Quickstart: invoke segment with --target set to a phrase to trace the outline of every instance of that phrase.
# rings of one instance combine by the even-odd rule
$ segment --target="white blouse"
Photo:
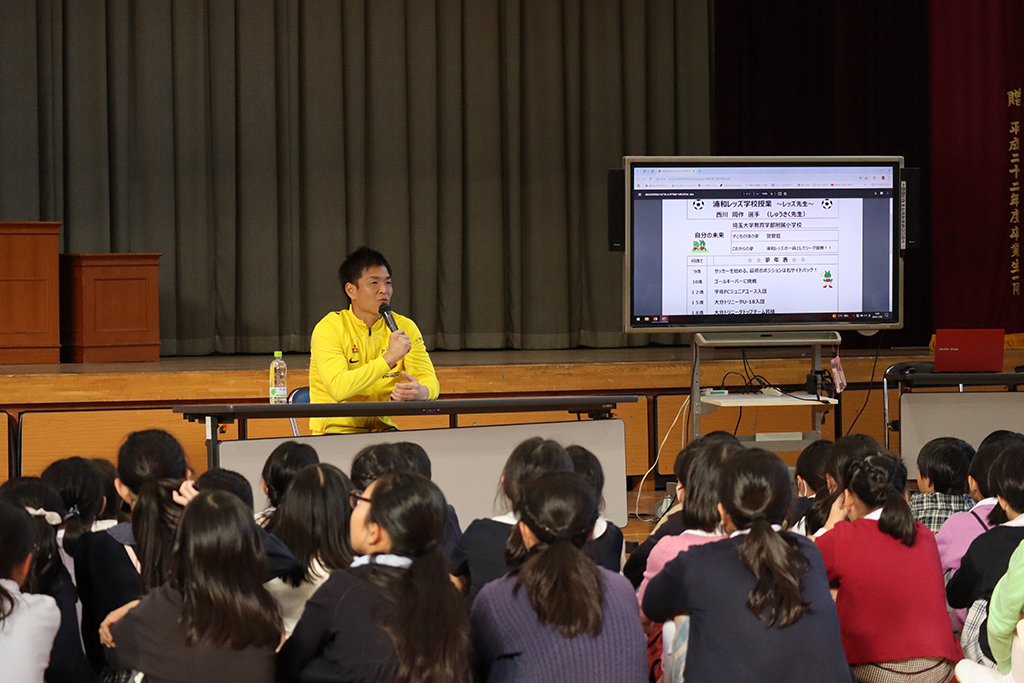
[[[49,664],[54,639],[60,624],[60,613],[54,598],[46,595],[28,594],[21,593],[17,583],[8,579],[0,579],[0,585],[15,598],[14,610],[0,623],[0,661],[2,665],[4,680],[31,683],[43,683],[45,671]]]

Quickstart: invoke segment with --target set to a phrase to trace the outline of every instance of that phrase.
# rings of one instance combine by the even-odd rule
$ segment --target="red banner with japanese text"
[[[1021,151],[1021,123],[1024,119],[1024,3],[1019,0],[930,0],[931,219],[933,266],[933,312],[936,328],[1004,328],[1009,333],[1024,332],[1024,297],[1021,293],[1024,261],[1021,257],[1020,214],[1022,176]]]

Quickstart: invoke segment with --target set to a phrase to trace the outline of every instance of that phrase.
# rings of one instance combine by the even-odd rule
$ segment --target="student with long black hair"
[[[649,581],[664,569],[666,564],[691,547],[717,541],[726,537],[718,510],[720,473],[724,462],[730,455],[742,450],[740,444],[724,440],[704,441],[696,449],[696,454],[685,477],[685,495],[681,512],[684,528],[681,533],[662,537],[650,553],[643,579],[637,592],[637,598],[641,603]],[[642,617],[644,629],[648,636],[649,669],[655,679],[661,676],[663,668],[663,624],[651,622]],[[670,629],[669,640],[675,640],[675,632]]]
[[[288,489],[288,495],[282,499],[267,521],[266,529],[284,542],[300,562],[295,571],[284,577],[276,578],[265,585],[278,603],[283,622],[285,637],[289,637],[302,614],[306,602],[325,581],[333,570],[347,568],[355,557],[349,543],[349,495],[353,490],[352,482],[339,468],[323,463],[307,466],[294,475]]]
[[[183,510],[176,533],[165,583],[149,591],[145,597],[114,612],[104,620],[100,633],[113,668],[142,671],[148,680],[232,683],[271,683],[274,679],[274,653],[281,636],[280,620],[275,602],[262,585],[267,563],[252,511],[234,495],[224,491],[201,491]]]
[[[797,458],[795,469],[796,497],[793,512],[793,530],[805,535],[806,525],[804,517],[810,508],[818,499],[827,497],[829,493],[827,472],[832,456],[833,442],[820,438],[806,447]]]
[[[448,506],[442,493],[429,479],[411,472],[393,472],[380,477],[362,493],[352,492],[353,511],[350,523],[350,544],[359,555],[348,570],[335,571],[309,601],[293,633],[278,655],[278,683],[305,681],[357,683],[375,681],[462,683],[470,679],[468,626],[458,593],[448,577],[446,562],[439,545],[443,538]]]
[[[269,502],[269,507],[257,514],[257,522],[264,524],[276,507],[280,505],[284,495],[294,476],[306,466],[318,464],[320,460],[315,449],[308,444],[292,441],[287,441],[277,446],[268,457],[264,464],[261,476],[261,487]]]
[[[804,525],[800,532],[811,536],[823,533],[823,528],[837,499],[841,496],[845,488],[843,475],[849,462],[880,452],[883,448],[874,438],[864,434],[849,434],[836,440],[826,460],[826,469],[825,474],[827,491],[819,489],[816,493],[814,501],[804,515]]]
[[[839,624],[821,558],[810,539],[780,530],[793,495],[787,466],[775,455],[757,448],[733,453],[723,465],[719,487],[721,521],[729,539],[691,548],[670,562],[648,584],[641,607],[650,619],[661,622],[681,614],[690,614],[689,644],[685,664],[685,679],[691,683],[726,681],[737,683],[748,681],[851,681],[851,675],[843,655]]]
[[[0,486],[0,500],[23,508],[30,513],[33,536],[33,561],[21,587],[22,593],[52,596],[60,612],[60,626],[52,643],[52,653],[44,678],[49,683],[90,683],[97,679],[84,654],[80,633],[76,591],[69,574],[61,558],[57,542],[57,530],[67,513],[59,494],[38,477],[13,478]]]
[[[172,500],[173,492],[186,476],[188,469],[183,448],[173,436],[163,430],[151,429],[131,433],[119,449],[115,485],[118,495],[132,510],[132,520],[104,530],[85,534],[78,541],[74,556],[78,590],[82,605],[82,636],[87,656],[94,669],[105,676],[110,676],[103,648],[98,637],[99,625],[110,612],[140,597],[145,589],[159,584],[164,574],[164,564],[169,555],[176,521],[181,509]]]
[[[516,524],[518,519],[514,510],[530,481],[549,473],[574,471],[572,460],[563,447],[555,441],[534,437],[518,445],[506,461],[499,483],[499,496],[511,507],[506,513],[489,519],[475,519],[459,539],[451,556],[451,573],[454,581],[465,595],[465,607],[469,608],[482,587],[491,581],[503,576],[516,566],[506,561],[506,549],[511,546],[521,545]]]
[[[636,588],[640,587],[644,577],[649,556],[656,544],[666,537],[679,534],[686,530],[686,525],[683,520],[682,507],[685,501],[688,472],[692,462],[701,449],[716,443],[724,444],[739,445],[739,440],[731,433],[718,430],[698,437],[685,446],[675,458],[673,469],[676,480],[675,490],[678,503],[667,511],[651,532],[649,536],[630,553],[623,567],[622,572]]]
[[[816,539],[831,581],[837,589],[836,599],[846,656],[859,680],[871,681],[883,678],[894,683],[927,683],[948,681],[962,652],[952,633],[946,610],[942,571],[934,535],[922,524],[914,520],[905,497],[906,469],[902,461],[888,453],[881,452],[849,462],[843,474],[844,490],[825,525],[826,532]]]
[[[22,593],[21,588],[29,573],[33,558],[34,535],[28,513],[22,508],[0,500],[0,660],[5,680],[27,683],[43,683],[45,671],[50,663],[51,649],[61,621],[60,611],[51,596]]]
[[[598,566],[581,551],[599,515],[597,497],[592,486],[573,473],[551,473],[530,483],[516,504],[519,528],[527,560],[510,575],[485,585],[474,603],[471,617],[477,679],[481,681],[571,681],[640,683],[647,680],[645,643],[631,584],[623,576]]]

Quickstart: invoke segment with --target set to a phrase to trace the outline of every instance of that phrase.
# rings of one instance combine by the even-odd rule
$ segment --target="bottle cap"
[[[275,351],[274,354],[275,358],[280,357],[282,357],[282,352],[280,351]]]

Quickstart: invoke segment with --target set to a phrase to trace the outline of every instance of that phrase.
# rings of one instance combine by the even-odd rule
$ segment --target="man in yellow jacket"
[[[391,333],[379,311],[381,305],[390,302],[393,293],[390,265],[381,253],[367,247],[361,247],[346,258],[339,270],[342,286],[351,303],[348,309],[329,313],[316,325],[312,333],[309,377],[310,403],[403,401],[432,400],[438,397],[440,389],[433,365],[425,348],[420,330],[411,319],[394,313],[398,329]],[[387,416],[310,418],[310,429],[315,434],[397,430],[393,421]]]

